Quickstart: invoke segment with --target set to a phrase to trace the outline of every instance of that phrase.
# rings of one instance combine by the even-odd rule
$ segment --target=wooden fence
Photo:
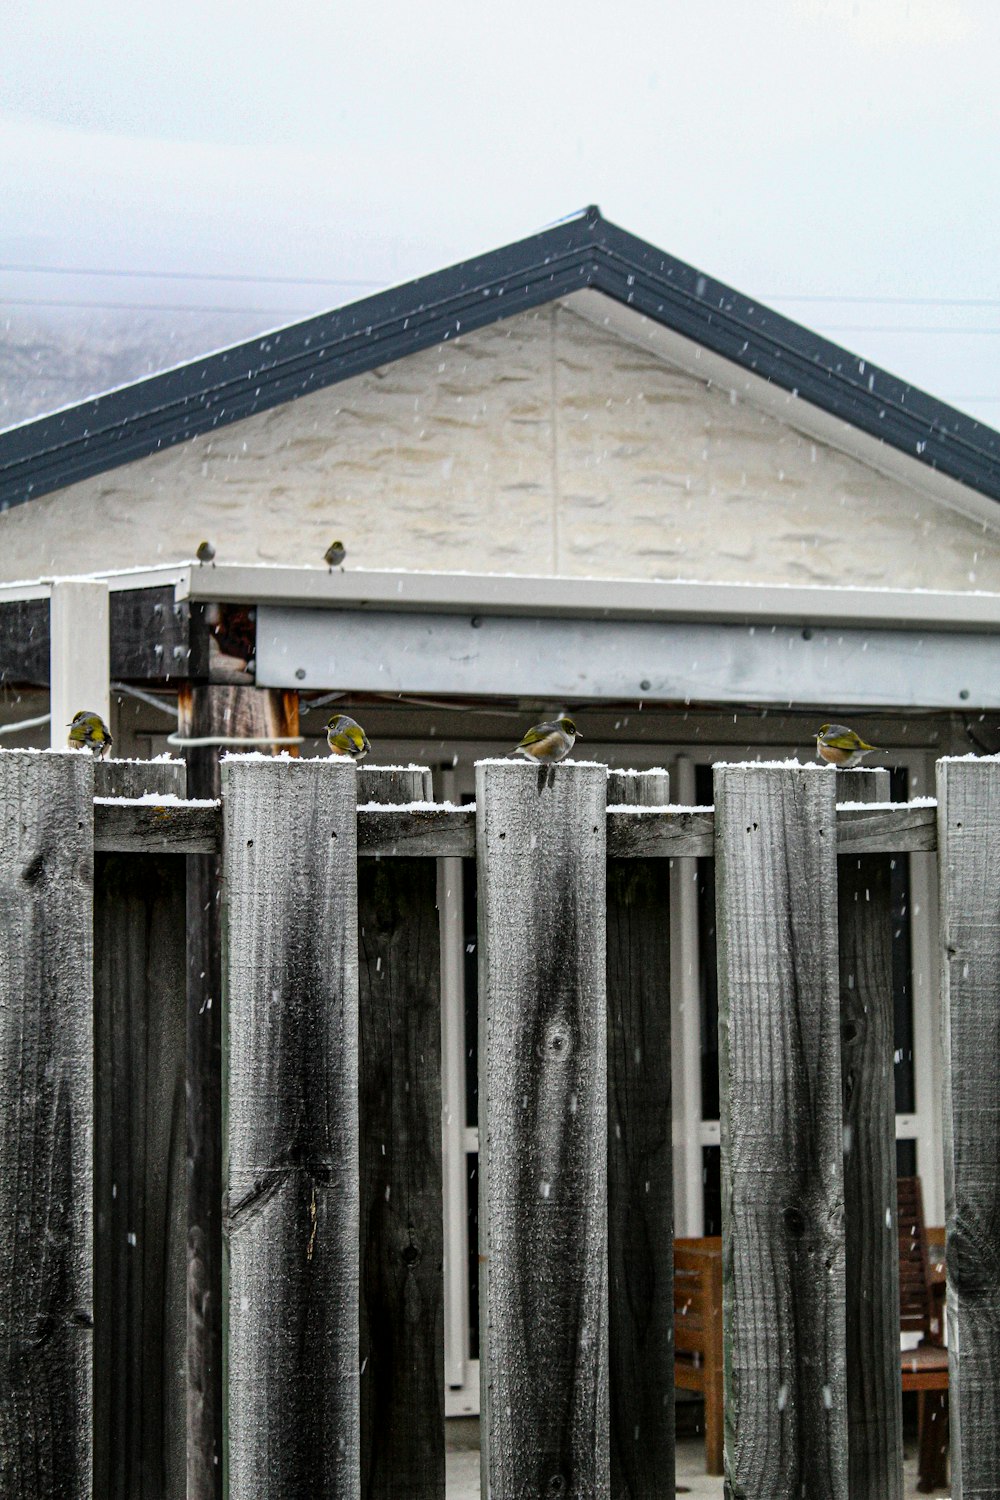
[[[720,992],[727,1486],[731,1497],[896,1500],[902,1495],[888,863],[895,853],[938,850],[943,994],[953,1495],[1000,1496],[1000,759],[940,761],[937,805],[888,806],[887,774],[761,764],[716,767],[714,810],[670,808],[665,773],[614,774],[595,764],[480,763],[475,809],[432,805],[429,772],[248,755],[224,761],[222,804],[185,802],[182,765],[95,762],[83,754],[4,752],[0,756],[0,1483],[2,1495],[144,1500],[223,1492],[232,1500],[444,1496],[439,956],[434,861],[444,855],[477,858],[480,914],[480,1188],[483,1489],[497,1500],[656,1500],[673,1494],[672,1236],[668,904],[668,859],[716,856]],[[224,907],[224,1474],[190,1470],[206,1385],[196,1355],[211,1249],[189,1233],[187,1064],[185,856],[221,851]]]

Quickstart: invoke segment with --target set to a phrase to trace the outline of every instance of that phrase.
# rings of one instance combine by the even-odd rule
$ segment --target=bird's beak
[[[577,730],[576,733],[576,738],[583,738],[585,737],[581,731]]]

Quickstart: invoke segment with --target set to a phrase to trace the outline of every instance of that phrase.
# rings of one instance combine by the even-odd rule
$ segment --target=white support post
[[[462,859],[450,857],[438,860],[438,903],[440,915],[442,1067],[445,1383],[452,1390],[466,1386],[469,1341],[468,1225],[466,1136],[463,911]],[[455,771],[447,768],[441,772],[441,797],[453,801],[456,787]]]
[[[675,1235],[701,1236],[704,1224],[703,1173],[702,1160],[700,997],[699,993],[696,862],[693,858],[672,859],[670,877],[672,1060],[674,1195]],[[694,765],[688,757],[678,756],[670,773],[677,802],[691,806],[695,799]]]
[[[52,583],[50,605],[50,747],[65,748],[68,726],[75,712],[84,709],[98,713],[108,724],[110,720],[110,676],[109,589],[106,581],[87,579],[57,579]]]

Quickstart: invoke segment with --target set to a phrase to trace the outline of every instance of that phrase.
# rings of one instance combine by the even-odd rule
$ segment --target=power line
[[[964,334],[994,336],[1000,334],[1000,328],[973,327],[962,325],[835,325],[821,324],[822,331],[836,333],[870,333],[931,334],[964,335]]]
[[[0,294],[0,305],[23,307],[56,308],[219,314],[309,317],[324,310],[305,307],[237,307],[216,305],[153,303],[113,302],[88,299],[54,299],[10,298]],[[819,329],[825,333],[848,334],[895,334],[916,335],[926,334],[1000,336],[1000,327],[979,328],[962,325],[891,325],[859,324],[850,325],[822,324]]]
[[[272,316],[292,316],[303,319],[313,316],[325,309],[290,308],[206,306],[202,305],[107,302],[84,300],[38,299],[14,299],[0,296],[0,306],[23,307],[142,311],[168,313],[229,314]]]
[[[0,271],[30,274],[38,273],[121,278],[214,281],[236,283],[314,286],[349,286],[367,288],[383,287],[386,282],[348,278],[320,278],[255,275],[236,273],[195,273],[187,271],[154,271],[102,268],[56,266],[31,264],[0,263]]]
[[[386,281],[341,277],[336,278],[262,275],[243,273],[205,273],[185,271],[141,270],[43,265],[32,263],[0,263],[0,272],[52,274],[143,279],[214,281],[247,284],[265,284],[307,286],[350,286],[362,288],[378,288],[386,285]],[[967,298],[862,294],[817,293],[813,294],[774,292],[761,297],[762,301],[938,306],[1000,307],[1000,298]]]
[[[790,302],[823,302],[830,303],[935,306],[1000,307],[1000,298],[940,298],[916,296],[812,294],[796,294],[772,293],[763,297],[761,301]]]

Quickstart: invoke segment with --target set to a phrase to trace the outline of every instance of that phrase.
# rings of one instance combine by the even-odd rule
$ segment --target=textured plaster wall
[[[333,536],[344,538],[352,565],[647,578],[1000,589],[1000,535],[696,380],[560,306],[504,322],[233,425],[0,515],[0,579],[143,565],[189,557],[203,535],[215,540],[221,560],[318,563]]]

